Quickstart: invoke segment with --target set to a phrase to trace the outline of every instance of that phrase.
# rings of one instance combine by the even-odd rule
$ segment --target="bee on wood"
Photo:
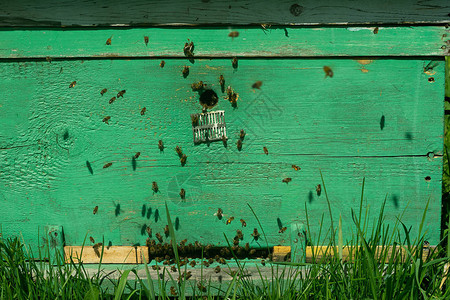
[[[208,289],[204,286],[203,285],[202,283],[198,283],[197,285],[198,289],[202,292],[206,292],[207,290]]]
[[[106,163],[103,167],[104,169],[108,168],[113,164],[110,162],[108,163]]]
[[[153,264],[152,269],[156,271],[159,270],[160,270],[160,267],[158,265],[154,265]]]
[[[323,69],[325,73],[325,78],[329,76],[331,79],[333,76],[333,72],[331,68],[327,66],[324,66]]]
[[[226,222],[226,225],[230,224],[234,219],[234,217],[230,217]]]
[[[162,234],[156,233],[156,235],[155,235],[159,242],[162,243],[163,243],[163,239],[161,235]]]
[[[261,259],[261,263],[264,267],[266,263],[264,259]]]
[[[225,89],[225,80],[223,75],[220,75],[219,78],[219,85],[220,83],[222,93],[224,93]]]
[[[195,267],[196,266],[196,262],[197,261],[193,260],[188,264],[192,267]]]
[[[253,89],[260,89],[260,88],[262,85],[262,81],[256,81],[252,86]]]
[[[376,26],[373,31],[374,34],[377,34],[379,30],[378,26],[377,28]]]
[[[134,156],[135,159],[139,158],[139,157],[141,153],[139,152],[137,152]]]
[[[249,256],[254,256],[256,253],[256,249],[251,249],[249,252]]]
[[[239,244],[239,239],[237,238],[236,237],[233,241],[233,245],[236,246],[240,245]]]
[[[148,36],[144,36],[144,41],[146,46],[147,46],[149,41],[149,37]]]
[[[292,178],[291,178],[287,177],[289,178],[284,178],[282,181],[282,182],[287,184],[292,181]]]
[[[214,270],[216,272],[214,273],[219,273],[221,270],[220,266],[218,266],[220,265],[216,266]]]
[[[109,120],[112,118],[110,116],[106,116],[102,121],[107,124],[109,125]]]
[[[47,62],[51,63],[52,62],[52,58],[48,56],[47,55],[46,60]]]
[[[91,235],[90,238],[91,243],[95,244],[95,241],[93,237]]]
[[[214,259],[213,258],[209,258],[208,261],[208,262],[210,265],[214,263]]]
[[[178,294],[174,286],[171,286],[170,288],[170,292],[172,296],[177,296]]]
[[[194,126],[194,127],[198,125],[199,120],[199,116],[195,114],[196,115],[191,115],[192,126]]]
[[[321,186],[319,183],[316,187],[316,192],[319,197],[321,194]]]
[[[183,155],[182,150],[177,144],[176,149],[176,151],[179,157],[181,157]]]
[[[159,140],[158,145],[159,150],[162,151],[164,150],[164,146],[162,140]]]
[[[184,189],[183,188],[181,189],[179,194],[182,200],[185,200],[185,195],[186,193]]]
[[[252,234],[250,235],[256,240],[258,240],[260,236],[259,232],[258,232],[257,228],[254,228],[254,230]]]
[[[279,231],[279,233],[284,233],[287,229],[287,227],[282,227]]]
[[[165,64],[165,61],[163,60],[161,61],[159,66],[162,68],[164,68]]]
[[[167,236],[165,237],[169,236],[170,232],[169,230],[169,226],[167,224],[164,229],[164,234]]]
[[[172,266],[171,269],[172,272],[177,272],[177,268],[174,266]]]
[[[238,67],[238,61],[237,57],[234,57],[232,60],[232,67],[235,69],[239,68]]]
[[[227,139],[225,135],[224,136],[223,134],[221,139],[223,143],[224,147],[227,147]]]
[[[242,225],[242,227],[246,227],[247,225],[245,220],[244,219],[240,219],[240,221]]]
[[[243,140],[244,140],[246,134],[244,130],[242,129],[241,128],[240,135],[240,139]]]
[[[149,237],[153,236],[152,235],[152,231],[151,227],[147,226],[146,231]]]
[[[181,241],[180,244],[180,245],[184,246],[187,241],[187,239],[185,239]]]
[[[112,97],[109,101],[109,104],[112,104],[116,99],[116,97]]]
[[[182,71],[183,77],[186,78],[189,74],[189,66],[184,66],[183,70]]]
[[[300,170],[301,168],[300,167],[296,165],[292,165],[292,168],[296,171]]]
[[[94,210],[93,211],[94,216],[98,211],[98,206],[95,206]]]
[[[118,92],[117,97],[117,98],[122,97],[123,99],[123,96],[126,92],[126,90],[122,90]]]
[[[237,148],[240,152],[242,149],[242,142],[243,141],[239,140],[237,142]]]
[[[102,97],[107,91],[107,89],[105,88],[103,89],[102,89],[100,93]]]
[[[111,45],[111,43],[112,35],[111,37],[107,39],[106,44],[107,45]]]
[[[235,31],[231,31],[228,35],[228,37],[232,37],[232,39],[233,39],[239,36],[239,32]]]
[[[208,261],[203,261],[202,263],[205,267],[209,267],[210,265]]]
[[[263,147],[263,150],[266,155],[268,155],[268,153],[269,153],[267,148],[265,147]]]
[[[152,184],[152,189],[154,193],[156,193],[160,190],[159,189],[157,182],[153,181]]]
[[[203,90],[205,86],[202,81],[199,81],[199,82],[191,84],[191,88],[194,92]]]
[[[185,55],[185,56],[189,57],[193,57],[195,55],[193,54],[194,48],[194,44],[191,40],[191,42],[189,42],[189,38],[187,43],[185,43],[183,51]]]
[[[250,247],[248,242],[247,244],[246,242],[245,247],[245,251],[249,252]]]
[[[183,165],[183,167],[186,163],[187,157],[187,155],[183,154],[181,158],[180,159],[181,165]]]
[[[222,264],[226,264],[226,260],[225,259],[221,257],[221,258],[218,259],[218,263]]]
[[[241,230],[237,230],[236,233],[237,231],[237,237],[241,240],[243,240],[243,234]]]
[[[223,210],[220,208],[218,208],[218,210],[216,214],[215,215],[219,218],[217,219],[221,220],[223,216]]]
[[[73,88],[76,84],[76,81],[73,81],[69,86],[69,88]]]
[[[233,108],[236,108],[237,106],[237,101],[239,97],[239,94],[238,94],[234,92],[230,95],[229,100]]]
[[[98,243],[94,245],[93,248],[95,253],[97,257],[100,257],[101,255],[99,249],[101,246],[102,248],[102,243]]]
[[[143,107],[140,112],[141,116],[143,116],[144,115],[146,111],[146,107]]]

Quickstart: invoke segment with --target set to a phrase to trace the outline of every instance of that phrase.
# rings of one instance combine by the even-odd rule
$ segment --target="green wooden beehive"
[[[312,236],[331,225],[325,187],[335,222],[342,215],[344,238],[353,236],[351,209],[359,210],[363,178],[365,182],[363,206],[375,218],[386,198],[386,221],[391,224],[403,213],[402,221],[416,234],[425,208],[429,200],[425,226],[427,239],[432,245],[439,242],[440,228],[445,66],[449,30],[441,24],[421,26],[370,25],[298,26],[249,26],[235,20],[232,31],[227,27],[170,27],[85,29],[81,28],[19,28],[0,31],[1,89],[0,110],[0,219],[3,236],[19,235],[36,251],[56,232],[56,247],[90,245],[99,242],[114,246],[145,246],[148,235],[146,227],[152,228],[152,238],[159,232],[165,242],[164,228],[167,223],[165,202],[175,223],[177,239],[226,247],[223,233],[232,239],[238,229],[243,231],[242,245],[249,243],[250,247],[291,246],[307,228],[307,216]],[[227,135],[226,146],[222,140],[194,144],[191,114],[201,113],[200,94],[190,86],[200,81],[217,94],[219,103],[209,111],[223,111]],[[261,221],[267,238],[256,240],[251,234],[259,226],[250,206]],[[228,85],[239,95],[235,105],[226,99]],[[193,58],[183,51],[186,42],[194,42]],[[295,18],[304,11],[289,4],[290,16]],[[177,145],[187,157],[184,166],[175,150]],[[185,200],[180,197],[180,189],[186,190]],[[223,219],[216,216],[219,208],[223,210]],[[225,78],[224,88],[219,81],[220,74]],[[303,249],[308,241],[301,240],[299,248]],[[239,219],[245,220],[247,226],[243,228]],[[182,74],[186,65],[190,72]],[[242,128],[247,134],[240,138]],[[161,139],[165,149],[158,147]]]

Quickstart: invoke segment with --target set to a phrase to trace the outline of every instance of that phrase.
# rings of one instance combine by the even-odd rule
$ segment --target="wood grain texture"
[[[239,36],[232,39],[228,36],[230,29],[211,28],[171,29],[164,28],[92,30],[14,30],[1,32],[0,49],[0,58],[68,58],[116,58],[120,57],[131,58],[137,57],[144,58],[173,57],[184,58],[183,48],[188,39],[195,43],[194,56],[199,57],[276,57],[379,56],[441,56],[448,55],[450,47],[450,28],[434,27],[379,27],[377,35],[373,33],[375,27],[365,27],[287,28],[269,29],[265,31],[260,28],[233,28],[239,32]],[[144,36],[149,36],[149,42],[146,46]],[[111,37],[111,45],[105,44]]]
[[[46,26],[54,27],[63,26],[145,26],[159,24],[208,24],[241,25],[267,23],[287,25],[292,24],[369,23],[409,23],[416,22],[441,23],[450,21],[449,13],[450,9],[448,2],[441,0],[356,1],[346,0],[337,2],[332,0],[278,1],[270,1],[266,0],[254,2],[240,0],[226,1],[193,0],[168,2],[133,0],[126,2],[115,0],[95,2],[84,0],[76,2],[65,0],[61,1],[49,0],[36,2],[29,0],[17,2],[9,1],[3,4],[0,16],[0,26],[21,26],[25,27]]]
[[[195,60],[186,79],[180,74],[185,62],[169,58],[162,70],[158,60],[106,60],[35,62],[4,62],[0,64],[1,71],[0,90],[5,91],[0,101],[0,200],[2,204],[1,225],[5,236],[21,233],[27,243],[35,246],[38,229],[48,223],[62,225],[67,245],[81,245],[87,234],[112,245],[145,245],[147,225],[160,234],[167,223],[163,203],[168,203],[178,238],[224,246],[223,232],[232,239],[242,217],[248,224],[244,230],[244,241],[255,247],[266,246],[265,237],[255,241],[250,234],[258,225],[247,205],[251,205],[263,223],[269,245],[290,245],[289,233],[279,234],[279,224],[289,227],[291,222],[305,223],[307,210],[313,235],[329,225],[324,194],[317,196],[314,187],[321,182],[319,170],[324,174],[334,219],[343,214],[344,240],[352,236],[351,210],[359,207],[362,177],[367,178],[364,205],[375,217],[387,194],[386,221],[393,222],[405,210],[403,220],[416,234],[427,199],[431,202],[425,226],[429,243],[436,244],[439,236],[442,160],[444,61],[433,61],[433,76],[423,72],[429,60],[380,59],[371,61],[324,59],[242,59],[235,71],[228,59]],[[229,136],[228,148],[219,143],[193,145],[190,114],[201,110],[197,94],[191,91],[190,84],[201,79],[221,96],[217,109],[224,110]],[[220,74],[239,94],[238,107],[234,108],[223,98],[217,83]],[[174,148],[178,144],[188,156],[186,167],[182,167]],[[247,133],[240,152],[236,148],[239,131],[243,128]],[[109,99],[124,89],[125,96],[108,105]],[[324,65],[332,67],[335,76],[325,78]],[[220,206],[224,211],[224,219],[219,220],[214,214]],[[258,79],[264,83],[259,91],[250,87]],[[179,194],[181,186],[186,190],[186,201],[181,201]],[[159,193],[151,191],[153,180],[158,183]],[[161,138],[166,147],[162,153],[157,147]],[[132,158],[138,150],[142,154],[135,161],[135,171]],[[231,216],[236,218],[230,225],[225,225],[225,220]],[[106,116],[112,116],[108,125],[101,121]],[[286,176],[293,179],[289,184],[281,182]],[[148,109],[144,116],[139,113],[144,106]],[[301,171],[294,171],[292,164],[300,166]],[[103,88],[109,89],[104,96],[99,95]],[[263,146],[268,147],[269,155],[264,155]],[[113,163],[109,168],[102,168],[107,163]]]
[[[99,246],[97,254],[92,246],[66,246],[64,249],[65,260],[67,264],[72,260],[76,263],[80,261],[87,264],[96,264],[100,263],[100,257],[98,256],[99,252],[101,256],[101,264],[140,264],[144,263],[143,258],[144,256],[145,263],[148,263],[148,248],[146,247],[114,246],[101,248]]]

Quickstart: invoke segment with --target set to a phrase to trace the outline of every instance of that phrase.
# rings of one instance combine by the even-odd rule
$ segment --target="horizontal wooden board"
[[[68,246],[64,247],[65,262],[69,263],[72,259],[76,263],[80,261],[84,263],[95,264],[100,263],[100,258],[102,264],[110,264],[114,263],[119,264],[135,264],[148,263],[148,247],[113,246],[109,247],[107,246],[98,248],[96,252],[92,246]]]
[[[189,40],[195,43],[194,55],[198,57],[307,57],[348,56],[441,56],[448,55],[450,31],[443,26],[433,27],[378,27],[378,33],[374,34],[375,27],[276,28],[264,30],[260,28],[238,28],[230,29],[212,28],[172,29],[164,28],[92,30],[79,29],[75,30],[21,30],[1,31],[0,48],[0,58],[74,58],[161,57],[185,57],[183,50],[184,44]],[[240,36],[233,38],[229,37],[231,30],[237,31]],[[150,39],[146,46],[144,39],[145,35]],[[105,44],[111,37],[111,45]]]
[[[280,225],[290,228],[294,223],[306,224],[307,214],[315,241],[320,227],[329,228],[329,220],[324,191],[318,196],[314,188],[321,182],[319,170],[323,171],[334,219],[342,215],[344,222],[344,239],[350,239],[354,233],[350,209],[359,210],[362,177],[367,178],[363,209],[370,208],[371,218],[376,216],[383,201],[387,196],[386,221],[392,223],[405,210],[403,220],[416,234],[426,202],[430,198],[429,217],[426,221],[427,239],[433,244],[438,242],[442,164],[442,127],[444,78],[442,61],[392,59],[364,60],[260,59],[240,60],[236,71],[228,59],[196,60],[187,79],[181,75],[183,61],[167,59],[164,69],[159,68],[159,60],[102,60],[39,62],[4,62],[0,64],[1,72],[0,89],[6,91],[0,101],[0,176],[1,226],[5,235],[22,234],[25,241],[35,245],[38,228],[47,224],[62,225],[67,245],[81,245],[86,235],[113,245],[145,245],[147,225],[162,235],[166,221],[164,205],[167,201],[176,229],[177,239],[225,245],[223,233],[232,238],[241,225],[238,219],[245,218],[244,241],[255,247],[290,244],[289,232],[279,233]],[[197,93],[190,91],[190,84],[201,79],[215,90],[221,98],[217,109],[224,109],[229,139],[228,148],[219,143],[194,145],[189,114],[201,111]],[[234,109],[223,97],[217,82],[220,74],[239,94],[238,107]],[[257,223],[247,204],[251,205],[262,222],[266,236],[254,241],[251,234]],[[235,149],[239,131],[243,127],[247,132],[241,152]],[[189,157],[183,168],[174,149],[178,144]],[[124,88],[126,93],[112,104],[107,101]],[[325,78],[324,66],[330,66],[335,76]],[[220,206],[224,211],[224,219],[219,220],[214,214]],[[250,88],[257,79],[264,83],[260,90]],[[180,201],[179,191],[182,186],[186,191],[186,201]],[[167,146],[162,153],[157,147],[161,138]],[[158,194],[151,191],[153,180],[159,184]],[[142,152],[133,165],[132,157],[137,152]],[[231,216],[236,218],[229,226],[224,223]],[[112,116],[108,125],[101,121],[106,116]],[[281,182],[286,176],[293,179],[289,184]],[[291,164],[299,165],[302,170],[294,171]],[[99,95],[102,88],[109,88],[104,96]],[[139,113],[144,106],[148,109],[144,116]],[[269,155],[263,153],[263,146],[268,147]],[[68,87],[73,80],[77,82],[73,88]],[[434,67],[424,72],[424,66]]]
[[[126,2],[115,0],[95,2],[84,0],[76,2],[64,0],[62,1],[48,0],[36,2],[29,0],[17,2],[9,1],[3,4],[0,16],[0,26],[99,26],[103,25],[124,26],[133,26],[159,24],[178,24],[182,23],[193,24],[254,24],[265,23],[286,24],[369,23],[446,22],[450,22],[449,14],[450,6],[447,2],[440,0],[430,0],[424,1],[414,0],[380,1],[357,1],[345,0],[337,2],[330,0],[310,1],[270,1],[266,0],[254,2],[240,0],[228,1],[197,1],[191,0],[170,2],[133,0]]]

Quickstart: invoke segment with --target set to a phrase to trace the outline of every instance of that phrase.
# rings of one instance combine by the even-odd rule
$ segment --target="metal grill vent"
[[[195,114],[191,114],[192,126],[193,129],[194,143],[200,143],[204,142],[222,140],[223,137],[227,138],[226,133],[226,127],[225,120],[224,111],[215,111],[211,112]]]

